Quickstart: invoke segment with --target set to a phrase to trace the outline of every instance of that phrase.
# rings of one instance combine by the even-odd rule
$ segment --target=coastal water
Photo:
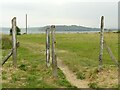
[[[31,34],[44,33],[45,31],[34,28],[28,28],[28,29],[27,33],[30,34]],[[10,34],[10,28],[1,28],[0,31],[0,33],[5,34]],[[21,34],[26,33],[26,32],[25,28],[22,28],[21,30]]]
[[[64,30],[66,31],[60,30],[56,30],[56,33],[83,33],[92,32],[90,33],[95,32],[99,32],[97,29],[96,31],[94,30],[95,31],[89,30],[90,31],[77,30],[78,31],[74,30],[72,31]],[[27,33],[30,34],[34,34],[45,33],[45,30],[43,30],[36,28],[28,28]],[[1,28],[0,31],[0,33],[5,34],[10,34],[10,28]],[[25,28],[22,28],[21,30],[21,34],[25,33],[26,32]]]
[[[57,30],[56,28],[56,33],[93,33],[100,32],[100,29],[95,29],[91,30],[93,29],[89,30]],[[27,33],[30,34],[34,34],[45,33],[45,30],[40,28],[28,28]],[[10,28],[0,28],[0,33],[5,34],[10,34]],[[21,34],[24,34],[26,32],[25,28],[21,28]],[[107,31],[106,30],[106,32],[107,32]]]

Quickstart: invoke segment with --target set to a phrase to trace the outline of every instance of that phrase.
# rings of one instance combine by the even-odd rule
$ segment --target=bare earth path
[[[66,78],[72,85],[77,87],[78,88],[89,88],[88,85],[88,81],[77,79],[75,74],[62,62],[63,61],[59,59],[57,60],[58,66],[62,71],[66,77]]]

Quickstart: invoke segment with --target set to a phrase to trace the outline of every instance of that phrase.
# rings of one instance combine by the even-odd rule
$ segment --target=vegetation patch
[[[96,82],[91,83],[87,84],[89,85],[89,87],[94,89],[99,88]]]
[[[2,81],[3,88],[53,88],[64,87],[64,88],[68,87],[72,87],[72,86],[66,79],[63,73],[59,70],[58,71],[58,78],[57,80],[53,80],[52,70],[50,66],[50,68],[46,68],[45,59],[45,35],[43,34],[39,35],[22,35],[16,36],[19,38],[17,38],[18,40],[21,44],[17,51],[17,64],[18,66],[16,70],[12,65],[12,58],[9,58],[9,59],[4,65],[2,68],[3,78],[2,76],[3,82]],[[1,51],[3,51],[3,58],[9,51],[9,49],[6,49]],[[11,38],[11,36],[10,35],[6,35],[7,38]],[[41,51],[43,52],[40,52]]]
[[[12,74],[11,78],[12,76],[12,82],[15,83],[16,81],[20,81],[20,77],[18,75],[14,74]]]
[[[12,41],[9,37],[3,36],[2,37],[2,49],[11,49],[12,47]]]
[[[17,35],[21,35],[21,32],[20,34],[21,30],[17,25],[16,27],[16,33]],[[12,35],[12,27],[10,30],[10,35]]]
[[[77,72],[76,76],[77,74],[77,79],[81,79],[81,80],[85,79],[85,73],[81,72]]]
[[[19,67],[20,69],[26,71],[27,69],[26,65],[25,64],[21,64]]]

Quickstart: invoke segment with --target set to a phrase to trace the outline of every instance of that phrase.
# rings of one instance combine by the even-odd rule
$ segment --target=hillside
[[[56,25],[56,31],[100,31],[100,29],[96,28],[85,27],[81,26],[73,25],[69,26],[65,25]],[[46,26],[42,28],[43,30],[48,27],[50,26]]]

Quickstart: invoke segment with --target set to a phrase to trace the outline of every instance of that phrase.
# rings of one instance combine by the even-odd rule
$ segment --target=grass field
[[[62,34],[58,35],[57,36],[57,41],[58,57],[65,62],[66,66],[67,64],[71,70],[76,73],[77,77],[80,79],[85,79],[89,81],[90,81],[90,87],[117,87],[118,81],[118,73],[117,69],[118,69],[115,65],[115,64],[111,59],[106,49],[104,49],[103,60],[103,65],[104,69],[102,73],[97,73],[97,70],[99,62],[98,60],[100,47],[99,45],[100,41],[99,34],[66,34],[60,35]],[[111,49],[117,60],[118,60],[118,34],[112,33],[105,33],[105,40],[107,44]]]
[[[114,63],[109,56],[109,55],[105,49],[104,48],[103,61],[103,71],[99,73],[97,71],[98,63],[99,48],[100,50],[99,41],[100,43],[99,33],[92,34],[94,33],[86,34],[80,34],[76,33],[78,34],[56,34],[56,48],[57,58],[61,59],[76,75],[78,79],[86,80],[90,81],[89,86],[93,88],[104,88],[108,87],[113,88],[118,86],[118,74],[117,67]],[[46,68],[45,61],[45,42],[46,44],[45,38],[45,34],[31,34],[27,35],[23,35],[17,36],[19,43],[20,41],[20,46],[18,49],[18,68],[15,69],[12,65],[12,58],[11,58],[7,61],[3,67],[2,74],[2,80],[3,87],[7,87],[6,88],[10,87],[14,88],[18,87],[29,88],[40,88],[47,87],[51,88],[64,87],[73,87],[66,79],[64,75],[60,69],[58,72],[58,80],[55,80],[52,76],[51,68]],[[105,40],[108,45],[117,59],[118,61],[118,34],[116,33],[105,33]],[[3,58],[9,51],[9,49],[3,49]],[[12,37],[10,36],[5,36],[10,38]]]
[[[58,74],[58,80],[55,80],[52,76],[51,68],[46,68],[45,61],[45,52],[44,39],[43,41],[44,36],[42,35],[24,35],[22,36],[18,36],[18,40],[20,43],[20,47],[18,49],[18,68],[15,69],[12,65],[12,58],[11,58],[7,61],[3,67],[2,76],[3,81],[2,79],[3,88],[50,88],[67,87],[72,87],[69,82],[65,79],[65,77],[59,69]],[[6,49],[4,50],[3,51],[3,56],[7,54],[10,51]],[[10,36],[7,37],[11,38]]]

